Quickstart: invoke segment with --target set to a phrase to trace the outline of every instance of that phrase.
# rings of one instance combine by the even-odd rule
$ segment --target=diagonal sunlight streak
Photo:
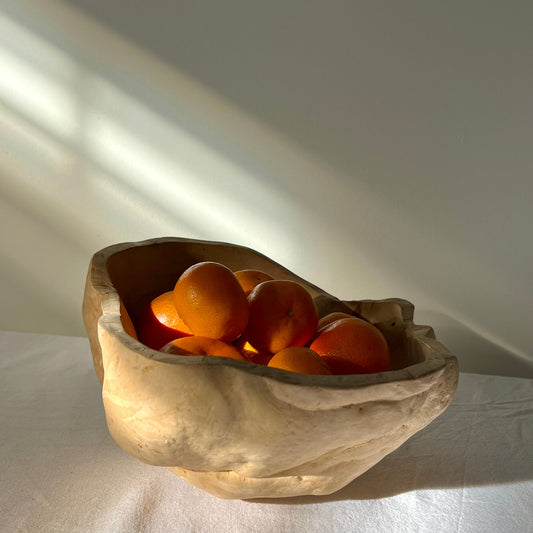
[[[288,214],[293,207],[290,200],[281,198],[258,180],[252,180],[250,175],[187,133],[146,108],[142,104],[104,80],[94,75],[87,82],[90,87],[91,105],[87,107],[83,147],[89,159],[96,161],[107,170],[121,177],[145,196],[172,213],[185,214],[200,231],[207,236],[214,233],[224,240],[230,239],[248,243],[252,247],[257,246],[266,240],[275,238],[281,249],[289,250],[289,242],[284,243],[284,232],[280,223],[276,223],[272,216],[278,211]],[[263,205],[268,205],[270,209],[267,217]]]
[[[171,222],[163,225],[171,232],[173,219],[182,220],[193,230],[193,236],[229,240],[256,247],[275,239],[283,261],[288,258],[291,247],[281,223],[275,221],[291,215],[294,208],[289,200],[280,198],[271,189],[201,142],[164,119],[133,98],[79,64],[69,55],[0,13],[0,43],[0,65],[6,75],[0,76],[0,100],[56,139],[64,143],[72,161],[57,165],[64,177],[73,164],[79,167],[78,178],[79,184],[88,183],[91,167],[102,167],[105,173],[98,172],[100,185],[119,194],[119,198],[129,194],[105,182],[105,174],[119,176],[125,185],[144,201],[149,200],[154,204],[150,213],[140,200],[135,205],[136,217]],[[268,213],[264,211],[264,205],[270,205]],[[47,178],[57,180],[52,172]]]
[[[26,64],[30,64],[34,67],[38,67],[40,73],[48,78],[52,78],[58,82],[69,85],[76,80],[78,65],[71,55],[48,41],[40,37],[0,11],[0,42],[3,49],[10,51],[11,55],[15,56]]]
[[[41,218],[43,223],[53,227],[55,232],[74,245],[95,250],[102,245],[102,238],[112,227],[115,234],[127,236],[132,223],[140,220],[149,235],[165,232],[173,233],[178,225],[193,236],[198,231],[188,226],[176,216],[171,216],[160,209],[149,209],[150,205],[145,198],[136,193],[126,184],[110,175],[102,172],[79,152],[78,147],[71,148],[36,125],[0,103],[0,145],[4,147],[4,153],[0,160],[0,187],[4,195]],[[72,176],[74,172],[78,177],[78,186],[72,188]],[[80,195],[84,198],[83,210],[79,208]],[[108,209],[109,198],[113,198],[113,210]],[[57,194],[58,189],[62,191],[61,195]]]
[[[213,224],[221,224],[224,231],[233,229],[216,209],[211,209],[202,198],[200,185],[195,184],[195,177],[146,144],[126,129],[106,118],[100,117],[93,121],[89,116],[86,138],[87,150],[91,157],[97,160],[105,167],[125,179],[145,196],[155,199],[161,206],[180,212],[187,212],[203,223],[203,230],[209,231]]]
[[[39,131],[34,125],[23,119],[19,113],[4,105],[0,97],[0,115],[2,119],[0,123],[0,139],[5,150],[2,161],[12,160],[14,164],[25,166],[28,171],[32,174],[43,168],[56,169],[66,165],[72,160],[64,146],[50,135]],[[32,149],[28,150],[29,145]]]
[[[15,108],[26,114],[30,115],[52,132],[62,138],[70,139],[76,134],[78,126],[78,105],[71,89],[41,73],[30,64],[4,48],[0,48],[0,67],[3,73],[0,77],[0,94],[5,101]]]
[[[103,115],[116,123],[127,127],[128,132],[152,147],[159,153],[174,161],[180,168],[202,176],[213,185],[230,190],[244,201],[252,200],[259,195],[266,200],[279,200],[279,195],[274,194],[271,187],[261,180],[257,179],[257,169],[245,169],[235,163],[235,158],[224,154],[221,150],[213,147],[176,120],[172,120],[165,116],[162,110],[156,111],[112,82],[93,73],[85,82],[89,100],[96,113]],[[214,118],[203,114],[199,119],[209,128],[213,122],[213,131],[216,127]],[[230,131],[219,133],[219,138],[225,135],[229,137]],[[187,102],[184,94],[182,105]],[[190,125],[186,119],[185,124]]]
[[[170,124],[164,124],[163,118],[143,108],[142,104],[80,66],[67,54],[0,14],[0,33],[4,46],[0,48],[0,65],[6,75],[0,76],[0,99],[53,137],[66,143],[69,152],[64,161],[52,163],[47,179],[66,178],[71,165],[79,165],[79,183],[87,182],[92,161],[118,177],[143,198],[155,202],[150,214],[139,200],[132,210],[136,217],[167,222],[160,230],[176,231],[171,219],[189,219],[194,235],[242,242],[254,247],[274,237],[286,252],[291,246],[282,246],[284,231],[267,217],[260,219],[257,198],[279,208],[282,203],[268,188],[256,181],[258,191],[250,187],[250,177],[194,139]],[[127,191],[118,190],[99,172],[100,191],[104,188],[122,198]],[[34,184],[46,194],[49,189],[41,184],[42,172]],[[119,121],[108,118],[106,113],[121,111]],[[167,136],[143,137],[140,132],[163,133]],[[141,118],[143,128],[135,128],[131,117]],[[12,119],[6,120],[13,129],[24,129]],[[39,155],[23,147],[22,151],[29,152],[32,159],[39,159]],[[249,225],[241,223],[244,216],[256,230],[249,232]],[[183,167],[179,159],[189,160],[188,168]],[[225,187],[226,195],[220,195],[220,187]],[[163,151],[161,140],[166,138],[167,142]],[[85,163],[73,160],[81,157],[86,159]],[[85,220],[84,224],[93,225],[94,221]],[[47,143],[38,142],[40,148]],[[127,119],[130,124],[120,124]],[[26,137],[34,137],[26,131]],[[79,213],[75,206],[71,211]],[[153,224],[156,233],[158,224]]]

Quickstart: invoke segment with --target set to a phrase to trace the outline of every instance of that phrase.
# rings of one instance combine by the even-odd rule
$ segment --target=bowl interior
[[[197,241],[175,238],[169,238],[137,243],[126,243],[103,250],[101,257],[94,257],[102,264],[109,283],[123,302],[134,323],[145,306],[158,295],[173,288],[180,274],[192,264],[202,261],[219,261],[234,271],[247,268],[261,269],[278,279],[291,279],[302,283],[314,297],[321,317],[332,311],[346,311],[369,321],[381,330],[388,342],[391,354],[392,371],[423,362],[431,354],[431,347],[420,340],[421,335],[429,339],[435,339],[431,327],[420,327],[413,324],[413,305],[403,299],[371,300],[353,300],[341,301],[263,255],[253,250],[230,244]]]

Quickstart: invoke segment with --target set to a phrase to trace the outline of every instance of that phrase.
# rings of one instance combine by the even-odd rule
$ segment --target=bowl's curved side
[[[107,275],[105,271],[105,267],[96,254],[90,261],[86,279],[84,295],[82,305],[82,314],[87,335],[89,340],[93,361],[94,368],[99,381],[103,384],[104,372],[102,361],[102,352],[100,343],[98,337],[98,322],[100,318],[104,313],[104,302],[107,300],[114,308],[113,310],[120,321],[120,300],[118,295],[111,285],[106,283]]]
[[[191,484],[221,498],[232,499],[243,499],[289,497],[307,495],[324,495],[331,494],[343,488],[391,453],[445,410],[451,399],[457,386],[457,360],[453,357],[447,358],[446,367],[427,395],[423,404],[415,416],[391,432],[386,433],[375,439],[343,449],[334,450],[315,459],[310,463],[300,464],[296,467],[269,477],[258,477],[246,476],[234,471],[205,472],[186,469],[178,466],[166,468]]]
[[[324,494],[337,490],[371,467],[444,410],[455,391],[456,362],[454,356],[447,358],[445,366],[416,379],[357,385],[347,388],[328,388],[326,379],[322,385],[309,386],[293,383],[283,383],[264,375],[247,372],[242,364],[228,364],[218,358],[199,358],[186,365],[167,363],[150,359],[122,343],[118,324],[107,316],[99,321],[99,336],[102,347],[104,371],[103,398],[108,427],[115,441],[128,453],[149,464],[167,467],[218,496],[239,498],[276,497],[307,493]],[[313,406],[300,405],[298,398],[304,389],[307,397],[313,397]],[[313,408],[329,395],[337,397],[328,407]]]

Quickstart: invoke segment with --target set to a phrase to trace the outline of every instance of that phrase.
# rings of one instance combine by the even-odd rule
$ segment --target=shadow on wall
[[[419,323],[431,324],[439,341],[452,353],[458,357],[460,372],[477,373],[491,375],[528,378],[533,379],[533,364],[530,360],[518,356],[511,351],[490,341],[462,323],[445,314],[433,311],[419,310],[417,314]]]

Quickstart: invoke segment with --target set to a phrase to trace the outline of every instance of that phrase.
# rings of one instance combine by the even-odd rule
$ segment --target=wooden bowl
[[[261,498],[334,493],[378,462],[439,415],[449,404],[459,381],[457,360],[436,339],[431,327],[413,324],[414,305],[401,299],[340,301],[257,252],[237,245],[176,238],[160,238],[142,242],[115,244],[96,253],[90,262],[83,304],[83,314],[97,375],[102,385],[103,401],[110,434],[126,452],[146,463],[166,467],[181,478],[221,498]],[[156,296],[172,288],[182,272],[193,263],[208,260],[221,262],[231,269],[258,268],[277,278],[298,280],[313,294],[321,316],[336,310],[346,310],[375,324],[384,334],[390,346],[392,371],[365,375],[321,376],[303,375],[241,361],[217,357],[168,355],[148,348],[125,332],[120,317],[121,300],[134,322],[144,306]]]

